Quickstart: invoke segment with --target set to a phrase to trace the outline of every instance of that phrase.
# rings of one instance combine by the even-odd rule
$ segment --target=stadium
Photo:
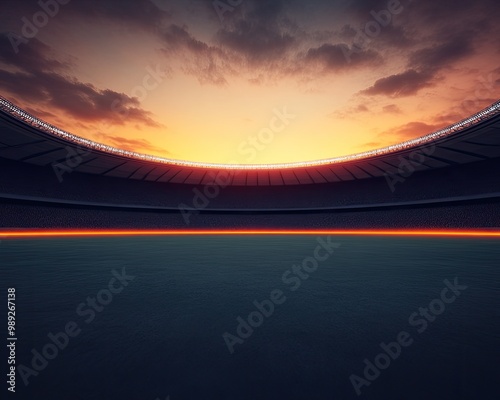
[[[285,229],[449,229],[494,228],[500,225],[500,184],[498,178],[500,167],[500,102],[495,103],[478,113],[445,129],[396,145],[359,154],[314,162],[265,165],[221,165],[172,160],[121,150],[70,134],[31,115],[1,97],[0,160],[3,170],[0,194],[2,228],[161,229],[183,228],[238,229],[274,228]]]
[[[376,399],[386,400],[498,399],[500,245],[500,2],[494,0],[434,1],[392,0],[86,0],[19,0],[6,3],[0,18],[0,247],[6,303],[7,388],[19,400],[275,400]]]

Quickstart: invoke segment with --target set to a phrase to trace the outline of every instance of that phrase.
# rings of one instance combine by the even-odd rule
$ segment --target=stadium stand
[[[411,141],[366,153],[307,163],[263,166],[234,166],[212,165],[167,159],[128,152],[80,138],[35,118],[6,100],[0,97],[0,166],[3,172],[0,181],[0,222],[2,228],[123,228],[214,227],[377,228],[445,228],[499,227],[500,214],[500,102],[452,126]]]

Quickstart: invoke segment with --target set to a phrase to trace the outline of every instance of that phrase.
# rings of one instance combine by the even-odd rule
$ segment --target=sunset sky
[[[55,6],[55,0],[40,1],[16,0],[2,5],[0,16],[0,94],[35,115],[77,135],[120,148],[176,159],[205,162],[255,164],[317,160],[369,150],[424,135],[468,116],[500,98],[500,3],[496,0],[415,0],[411,1],[345,0],[259,0],[138,0],[134,1],[62,0]]]

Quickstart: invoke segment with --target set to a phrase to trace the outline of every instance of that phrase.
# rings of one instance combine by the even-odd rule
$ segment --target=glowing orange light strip
[[[259,230],[254,230],[20,230],[0,231],[0,239],[9,238],[32,238],[55,237],[101,237],[106,236],[113,237],[136,236],[197,236],[224,235],[228,236],[233,235],[335,235],[358,236],[427,236],[450,237],[500,237],[500,231],[496,230],[491,230],[487,231],[481,230],[330,230],[326,229],[322,230]]]

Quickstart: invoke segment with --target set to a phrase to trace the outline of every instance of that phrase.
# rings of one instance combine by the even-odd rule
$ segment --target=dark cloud
[[[72,66],[71,62],[56,59],[51,47],[40,41],[35,39],[28,42],[28,44],[21,44],[23,50],[15,52],[19,45],[18,38],[20,37],[9,32],[4,32],[0,34],[0,61],[8,65],[15,66],[19,66],[26,71],[61,71],[66,70]]]
[[[326,19],[316,10],[325,10],[326,1],[245,0],[231,8],[220,22],[213,0],[89,0],[71,2],[61,8],[62,26],[77,18],[88,23],[90,29],[95,21],[104,22],[116,31],[116,24],[123,28],[150,32],[162,41],[162,50],[168,59],[177,61],[180,71],[196,78],[200,84],[227,85],[231,76],[242,76],[254,84],[262,84],[287,76],[312,79],[323,74],[349,73],[360,68],[377,68],[393,55],[404,65],[401,72],[379,79],[361,93],[367,95],[381,95],[395,98],[418,94],[420,90],[435,85],[444,69],[475,54],[481,41],[487,36],[496,41],[497,23],[500,13],[500,2],[493,0],[461,0],[419,1],[401,0],[402,13],[392,16],[390,24],[381,27],[379,34],[357,47],[355,40],[367,23],[375,20],[372,11],[377,13],[387,9],[389,0],[332,0],[331,10],[339,10],[343,17],[341,26],[314,24],[315,20]],[[151,123],[151,116],[144,112],[134,100],[121,93],[104,91],[71,78],[71,62],[50,56],[50,48],[38,42],[33,45],[23,45],[23,50],[15,57],[1,48],[3,61],[10,66],[22,66],[21,71],[3,70],[2,80],[4,87],[12,86],[8,79],[20,80],[17,91],[38,100],[46,99],[59,107],[65,107],[72,116],[79,112],[72,104],[90,110],[111,98],[129,109],[129,117]],[[39,9],[35,1],[20,0],[13,3],[9,10],[11,14],[30,16]],[[61,90],[73,89],[76,95],[66,95],[69,103],[50,100],[64,96],[47,86],[53,85]],[[28,94],[28,88],[40,79],[32,94]],[[193,19],[184,13],[180,9],[194,13]]]
[[[356,47],[375,47],[379,48],[388,47],[392,47],[400,49],[404,48],[408,48],[415,44],[415,41],[407,31],[407,28],[403,26],[392,24],[382,27],[381,28],[379,34],[373,38],[367,37],[364,31],[364,27],[357,28],[350,24],[345,24],[338,32],[338,37]]]
[[[268,60],[270,56],[273,58],[281,56],[293,45],[295,41],[294,37],[287,33],[282,33],[266,27],[260,27],[242,19],[233,30],[222,30],[218,32],[217,38],[221,45],[229,49],[242,54],[250,61],[263,61]]]
[[[371,11],[377,12],[387,9],[388,0],[352,0],[348,2],[348,7],[352,14],[357,16],[363,19],[369,20],[372,18],[370,14]],[[403,6],[408,3],[408,0],[403,0],[398,3]]]
[[[413,69],[409,69],[401,73],[382,78],[376,81],[373,86],[361,91],[361,94],[370,95],[383,95],[394,98],[409,96],[414,95],[420,90],[427,87],[433,86],[434,82],[434,74],[427,72],[419,72]]]
[[[251,83],[260,84],[285,76],[309,75],[314,76],[320,73],[334,73],[353,68],[376,66],[382,63],[382,57],[375,50],[351,48],[335,39],[332,32],[323,30],[304,31],[295,20],[290,17],[291,7],[289,2],[274,0],[264,2],[248,0],[237,6],[238,11],[218,29],[211,42],[208,38],[200,39],[191,34],[188,27],[173,24],[168,27],[162,37],[165,42],[167,53],[190,54],[183,64],[183,71],[198,77],[199,82],[221,85],[227,84],[229,75],[237,75],[243,73],[249,73],[260,78],[247,78]],[[318,40],[324,42],[317,45]]]
[[[365,94],[384,94],[394,97],[413,95],[423,88],[433,85],[440,70],[474,53],[475,44],[472,40],[480,17],[475,13],[477,6],[471,8],[467,19],[476,23],[465,27],[452,17],[462,15],[473,2],[462,0],[456,9],[446,0],[449,7],[449,17],[442,20],[439,25],[427,21],[429,9],[435,8],[438,15],[446,8],[441,4],[419,4],[406,0],[400,1],[401,12],[391,16],[390,24],[381,26],[379,34],[360,43],[356,42],[366,23],[375,21],[374,13],[386,13],[388,0],[351,0],[337,5],[345,9],[347,23],[339,30],[327,30],[301,26],[303,15],[297,14],[297,2],[278,0],[261,1],[247,0],[234,6],[214,35],[197,38],[190,34],[187,25],[171,24],[163,36],[177,45],[176,49],[190,52],[193,56],[183,67],[184,71],[197,77],[200,82],[224,85],[228,83],[228,74],[245,72],[249,68],[269,77],[296,75],[311,75],[319,72],[330,73],[344,72],[349,69],[381,66],[390,49],[400,52],[400,56],[407,59],[408,64],[403,72],[382,79],[366,90]],[[216,13],[212,0],[201,1],[212,16]],[[321,2],[312,0],[307,13],[314,13],[315,5]],[[488,3],[492,0],[482,0]]]
[[[330,37],[331,41],[319,45],[310,43],[318,40],[318,31],[305,32],[288,16],[289,10],[286,2],[280,0],[264,1],[247,1],[238,6],[238,13],[217,30],[212,40],[206,37],[202,39],[194,36],[187,25],[170,24],[163,33],[164,51],[168,56],[176,55],[182,58],[182,71],[196,77],[203,84],[228,85],[228,76],[250,73],[255,77],[246,79],[255,84],[262,84],[284,76],[315,75],[319,73],[332,73],[344,71],[348,68],[372,67],[382,63],[382,56],[372,49],[351,49],[345,44],[337,43]],[[321,36],[328,38],[330,34],[323,32]]]
[[[205,54],[210,51],[210,47],[205,43],[201,41],[194,38],[188,31],[186,26],[181,26],[174,24],[168,26],[163,35],[163,38],[168,49],[175,51],[186,49],[194,53]]]
[[[500,4],[495,0],[441,0],[428,2],[422,1],[416,1],[412,3],[412,12],[421,19],[426,21],[428,26],[437,25],[442,25],[455,26],[457,31],[463,30],[465,26],[471,26],[467,23],[474,20],[484,20],[490,17],[498,17],[500,14]]]
[[[383,28],[379,36],[376,40],[380,40],[381,45],[393,47],[399,49],[406,49],[410,48],[416,44],[417,42],[410,32],[408,34],[408,28],[401,26],[391,24]]]
[[[232,20],[232,22],[218,31],[216,37],[221,46],[241,54],[251,61],[258,60],[263,61],[269,57],[273,58],[280,57],[288,50],[292,47],[296,39],[293,31],[295,26],[286,15],[285,3],[280,0],[270,0],[263,2],[250,2],[245,5],[250,9],[243,12],[241,16]]]
[[[119,26],[125,29],[139,29],[145,32],[158,33],[164,24],[172,15],[168,8],[158,7],[158,1],[146,0],[93,0],[77,1],[73,0],[63,5],[58,3],[58,9],[54,15],[49,17],[48,26],[58,25],[66,27],[71,25],[75,20],[83,21],[90,26],[97,23],[103,23],[107,25]],[[17,0],[8,3],[8,23],[13,31],[20,35],[23,24],[20,19],[25,17],[30,21],[36,13],[44,10],[37,0]],[[50,10],[54,10],[54,6],[49,6]],[[43,1],[43,3],[54,3],[49,1]],[[45,30],[46,26],[40,29]]]
[[[464,35],[465,36],[458,36],[445,43],[441,43],[416,51],[409,56],[409,64],[414,68],[429,71],[436,71],[448,67],[467,56],[473,55],[474,51],[470,38]]]
[[[361,94],[370,95],[383,95],[394,98],[416,95],[422,89],[434,86],[438,78],[438,74],[441,70],[451,67],[454,63],[474,54],[474,49],[469,38],[465,36],[453,38],[449,41],[432,45],[432,46],[417,50],[411,53],[408,58],[408,68],[403,72],[379,79],[370,87],[362,91]]]
[[[376,52],[370,49],[365,50],[361,49],[350,49],[346,44],[323,44],[322,46],[309,49],[306,55],[305,60],[309,63],[319,63],[327,71],[337,71],[344,70],[348,68],[355,68],[361,66],[374,66],[382,64],[382,57]]]
[[[201,84],[209,83],[216,85],[226,85],[227,81],[225,76],[232,68],[229,63],[227,54],[219,47],[209,45],[206,43],[195,38],[188,32],[187,27],[173,24],[167,28],[162,37],[165,45],[164,51],[168,57],[174,54],[184,58],[182,68],[186,73],[196,76]]]
[[[130,27],[130,25],[146,30],[157,30],[163,25],[164,21],[171,17],[171,13],[160,8],[152,1],[148,0],[87,0],[83,1],[71,1],[66,7],[65,13],[75,15],[94,21],[97,19],[102,19]]]
[[[368,95],[383,95],[391,97],[413,96],[422,89],[433,86],[442,76],[445,69],[452,67],[458,62],[470,58],[480,51],[488,41],[493,41],[500,33],[497,21],[500,16],[500,2],[492,0],[469,0],[415,1],[401,0],[402,12],[393,16],[390,25],[381,26],[379,34],[365,42],[363,48],[374,48],[386,54],[392,48],[401,50],[401,57],[408,62],[401,72],[378,80],[370,87],[360,93]],[[356,21],[360,26],[374,20],[372,12],[387,9],[387,1],[358,0],[349,2],[352,15],[359,17],[344,27],[340,34],[350,43],[360,30],[355,28]]]
[[[354,39],[357,34],[358,34],[358,30],[353,27],[353,26],[349,24],[344,24],[338,33],[340,38],[344,40],[349,40]]]
[[[137,99],[108,89],[99,89],[91,84],[81,82],[71,76],[71,71],[68,64],[54,60],[50,56],[51,50],[48,46],[36,39],[32,39],[16,56],[7,38],[4,34],[0,39],[0,62],[8,65],[9,69],[0,67],[0,89],[33,104],[43,104],[49,107],[62,111],[68,115],[87,121],[107,120],[117,124],[122,124],[126,121],[133,121],[152,126],[158,126],[150,113],[142,109]]]

